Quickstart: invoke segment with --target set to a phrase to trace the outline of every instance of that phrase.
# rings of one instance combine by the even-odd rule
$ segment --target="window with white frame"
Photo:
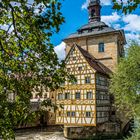
[[[86,77],[85,78],[85,82],[86,84],[90,83],[90,77],[88,76]]]
[[[70,93],[65,93],[65,99],[70,99]]]
[[[69,110],[67,113],[67,117],[70,117],[71,116],[71,112]]]
[[[91,92],[87,92],[86,97],[86,99],[93,99],[93,93]]]
[[[63,100],[63,94],[62,93],[58,93],[58,100]]]
[[[80,99],[81,94],[79,93],[81,92],[76,92],[75,95],[75,99]]]
[[[99,43],[98,48],[98,52],[104,52],[105,48],[104,47],[104,43]]]
[[[71,112],[71,116],[74,117],[75,117],[75,112]]]

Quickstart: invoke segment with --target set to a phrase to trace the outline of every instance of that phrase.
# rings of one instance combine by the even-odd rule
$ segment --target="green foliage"
[[[136,43],[133,42],[129,48],[128,49],[126,55],[126,57],[121,60],[116,71],[115,72],[112,76],[111,82],[111,86],[110,88],[112,94],[113,92],[115,96],[116,104],[117,108],[121,111],[126,111],[127,113],[126,115],[129,117],[139,118],[140,114],[140,75],[140,46]]]
[[[129,48],[127,52],[127,56],[121,60],[115,73],[113,74],[111,82],[111,92],[115,94],[116,99],[116,103],[118,106],[118,108],[123,109],[125,108],[130,109],[131,107],[131,114],[135,116],[140,115],[139,108],[140,110],[140,60],[140,47],[138,44],[134,43],[129,47]]]
[[[19,126],[24,122],[30,122],[36,117],[36,112],[31,112],[31,108],[30,99],[32,95],[33,88],[39,88],[40,96],[42,93],[44,88],[51,91],[52,90],[58,89],[68,76],[64,68],[65,66],[64,62],[59,62],[58,58],[54,51],[53,46],[50,41],[50,39],[54,32],[58,32],[60,28],[60,24],[64,23],[64,19],[60,11],[61,5],[60,0],[15,0],[1,0],[0,5],[0,69],[0,135],[6,140],[14,137],[13,129],[18,126]],[[47,101],[43,104],[48,106],[49,101]]]
[[[139,140],[140,138],[140,122],[139,117],[137,118],[135,118],[135,123],[133,132],[130,132],[130,136],[128,136],[127,135],[126,140]]]
[[[132,136],[127,138],[127,140],[139,140],[140,138],[140,128],[137,128],[132,134]]]
[[[140,8],[140,1],[138,0],[129,0],[125,1],[121,0],[121,1],[116,0],[112,0],[114,5],[113,6],[114,9],[120,10],[124,13],[126,13],[124,14],[130,13],[136,9],[136,8]]]

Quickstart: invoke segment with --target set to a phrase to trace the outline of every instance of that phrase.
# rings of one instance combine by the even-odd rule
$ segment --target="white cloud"
[[[127,33],[125,34],[126,38],[128,44],[133,40],[140,44],[140,34],[136,33],[135,33],[129,32],[131,33]]]
[[[111,5],[111,0],[101,0],[101,5]],[[82,8],[83,9],[87,9],[89,1],[90,0],[86,0],[82,5],[81,9]]]
[[[116,29],[124,29],[126,38],[128,44],[129,46],[129,42],[130,44],[131,40],[133,40],[137,41],[140,45],[140,16],[135,14],[123,15],[119,15],[115,12],[113,13],[111,14],[113,15],[103,16],[101,17],[102,21]]]
[[[114,12],[114,13],[111,14],[113,15],[103,16],[101,17],[102,21],[109,25],[111,25],[117,22],[121,19],[121,16],[116,13],[118,12]]]
[[[111,0],[101,0],[101,4],[104,5],[111,5]]]
[[[88,0],[87,0],[82,4],[82,8],[81,6],[82,10],[84,9],[87,9],[88,5]]]
[[[55,51],[58,56],[58,57],[60,60],[64,60],[66,55],[65,52],[66,44],[63,42],[62,42],[54,48]]]
[[[129,31],[136,32],[140,32],[140,16],[139,16],[135,14],[130,14],[125,16],[124,16],[122,20],[123,20],[124,24],[125,22],[126,24],[124,28],[124,30]]]

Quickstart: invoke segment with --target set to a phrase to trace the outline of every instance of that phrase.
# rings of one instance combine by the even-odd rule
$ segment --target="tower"
[[[99,61],[102,63],[112,71],[114,71],[119,61],[120,57],[123,57],[124,53],[124,46],[126,43],[125,35],[123,30],[117,30],[111,27],[110,27],[103,22],[101,20],[101,9],[100,0],[89,0],[88,9],[89,19],[88,23],[84,25],[77,30],[77,32],[73,33],[63,40],[66,44],[66,55],[67,55],[71,48],[73,44],[74,43],[75,43],[80,46],[85,50],[87,51]]]
[[[100,21],[101,20],[100,13],[101,6],[100,5],[100,1],[98,0],[89,0],[88,10],[89,14],[89,23],[92,22],[96,21]]]

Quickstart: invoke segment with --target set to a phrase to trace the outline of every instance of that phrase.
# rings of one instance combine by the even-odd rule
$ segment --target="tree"
[[[127,110],[127,114],[125,114],[129,117],[133,117],[138,119],[140,115],[140,76],[140,46],[136,43],[133,42],[126,52],[126,57],[121,60],[115,72],[112,76],[110,90],[111,88],[111,93],[114,93],[115,97],[116,103],[117,108],[122,112]],[[140,132],[138,129],[136,132]],[[136,136],[140,136],[139,134],[137,135],[136,133]],[[140,137],[139,138],[140,140]]]
[[[65,80],[65,79],[70,77],[66,72],[64,68],[65,66],[64,62],[59,62],[58,58],[54,51],[53,46],[50,39],[54,32],[58,32],[60,28],[60,24],[64,23],[64,19],[60,11],[61,5],[61,1],[57,0],[1,0],[0,3],[0,67],[0,134],[4,140],[14,138],[14,134],[13,129],[21,124],[26,121],[31,121],[35,116],[35,112],[31,112],[30,98],[32,97],[32,93],[33,89],[38,88],[40,96],[42,93],[44,88],[47,90],[54,90],[60,87]],[[10,98],[14,98],[14,100]]]
[[[121,0],[122,1],[118,0],[112,0],[114,5],[113,4],[113,8],[118,10],[122,10],[123,13],[128,14],[126,13],[131,13],[133,11],[137,8],[140,8],[140,1],[138,0],[126,0],[128,1],[124,0],[125,1]]]

